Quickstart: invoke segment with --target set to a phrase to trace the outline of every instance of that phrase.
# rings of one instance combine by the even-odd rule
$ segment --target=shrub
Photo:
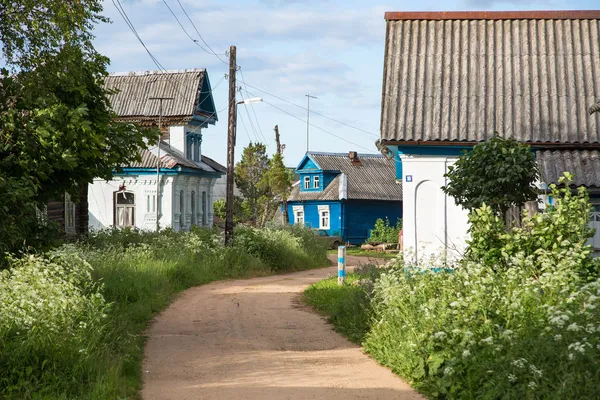
[[[388,218],[386,217],[385,221],[380,218],[377,219],[373,228],[370,233],[370,237],[366,242],[373,243],[397,243],[398,241],[399,232],[402,228],[402,219],[398,218],[397,222],[395,227],[391,225]]]

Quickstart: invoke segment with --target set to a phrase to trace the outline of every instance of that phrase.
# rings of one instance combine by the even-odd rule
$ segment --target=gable
[[[381,124],[381,137],[384,142],[476,142],[488,140],[497,130],[501,136],[533,144],[600,144],[600,114],[590,115],[588,111],[600,95],[600,11],[562,12],[468,13],[388,13],[385,51]]]
[[[322,170],[320,166],[307,154],[308,155],[305,155],[296,169],[296,173],[300,174],[304,172],[308,172],[313,173]]]
[[[218,121],[218,117],[210,83],[208,76],[208,74],[204,74],[202,81],[200,84],[199,89],[196,108],[195,111],[194,120],[198,120],[201,122],[208,122],[213,124]]]

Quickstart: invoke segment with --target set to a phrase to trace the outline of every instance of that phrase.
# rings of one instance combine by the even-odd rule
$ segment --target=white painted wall
[[[152,209],[152,204],[148,210],[148,196],[156,195],[156,177],[150,175],[116,177],[110,181],[95,179],[93,183],[89,185],[88,201],[89,205],[89,225],[91,230],[96,230],[113,226],[114,205],[113,195],[124,184],[127,191],[135,193],[135,227],[145,230],[154,230],[156,226],[156,213]],[[206,192],[206,226],[212,226],[213,220],[213,214],[212,210],[214,178],[191,176],[169,176],[161,175],[159,221],[161,228],[171,227],[176,231],[189,229],[192,223],[191,194],[194,193],[196,199],[194,212],[196,225],[202,225],[202,192]],[[181,211],[179,207],[181,190],[184,195],[183,224],[180,224]]]
[[[457,157],[426,156],[418,155],[402,155],[403,187],[403,240],[404,256],[408,260],[424,261],[433,258],[440,261],[445,257],[450,260],[459,258],[466,247],[466,240],[468,236],[468,212],[455,204],[454,199],[444,193],[440,188],[446,184],[444,176],[449,166],[456,162]]]

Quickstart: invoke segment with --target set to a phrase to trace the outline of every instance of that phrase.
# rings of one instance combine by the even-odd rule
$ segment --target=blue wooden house
[[[301,224],[314,229],[324,230],[330,235],[339,235],[345,243],[359,244],[365,241],[378,218],[387,219],[393,224],[402,216],[402,185],[395,180],[395,161],[378,154],[358,155],[357,151],[348,154],[307,152],[295,171],[299,176],[299,180],[295,185],[288,200],[288,212],[291,224]]]

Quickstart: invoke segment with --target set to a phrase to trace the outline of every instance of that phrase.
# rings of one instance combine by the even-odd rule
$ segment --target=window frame
[[[191,199],[190,207],[191,209],[191,225],[197,225],[196,216],[196,206],[195,191],[191,191],[190,199]]]
[[[180,230],[184,228],[184,223],[185,203],[185,195],[184,190],[180,190],[179,197],[179,225]]]
[[[202,194],[202,226],[208,226],[207,209],[207,201],[208,203],[207,195],[206,191],[203,191]]]
[[[313,188],[315,189],[319,189],[320,187],[320,177],[318,176],[314,176],[313,179]]]
[[[113,225],[120,228],[129,227],[135,227],[136,198],[135,192],[130,191],[114,191],[113,194]],[[119,220],[119,209],[128,209],[129,214],[128,224],[121,224]],[[133,203],[128,203],[118,204],[118,195],[124,193],[126,198],[129,193],[133,198]]]
[[[310,176],[305,176],[304,179],[304,189],[310,189],[310,183],[311,179]]]
[[[72,200],[70,194],[65,192],[64,197],[64,225],[65,233],[70,234],[76,234],[76,205]]]
[[[319,210],[319,224],[320,228],[319,229],[327,230],[331,229],[331,214],[329,209],[322,209],[324,210]],[[327,225],[323,223],[325,218],[326,218]]]

